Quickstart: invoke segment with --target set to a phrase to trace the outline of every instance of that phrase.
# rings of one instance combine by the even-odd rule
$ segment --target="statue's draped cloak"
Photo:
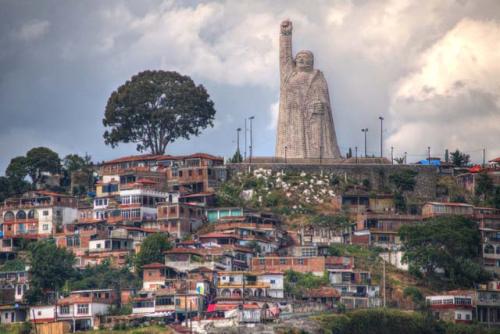
[[[278,120],[276,151],[277,157],[300,158],[340,158],[340,153],[336,140],[336,136],[333,124],[332,113],[327,83],[322,72],[318,70],[304,72],[295,70],[294,66],[290,66],[282,78],[280,93],[280,102]]]

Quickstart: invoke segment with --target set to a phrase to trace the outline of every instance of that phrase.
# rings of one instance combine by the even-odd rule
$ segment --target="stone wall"
[[[347,164],[343,163],[335,164],[307,164],[263,163],[241,163],[237,164],[227,164],[228,178],[239,172],[249,172],[260,168],[270,170],[274,172],[302,172],[314,174],[315,173],[332,173],[341,178],[348,178],[357,180],[361,182],[368,178],[373,189],[381,192],[387,189],[392,189],[392,185],[389,181],[389,175],[405,170],[412,170],[417,172],[415,190],[411,196],[423,200],[433,200],[435,197],[438,172],[437,168],[433,166],[415,165],[366,164]]]

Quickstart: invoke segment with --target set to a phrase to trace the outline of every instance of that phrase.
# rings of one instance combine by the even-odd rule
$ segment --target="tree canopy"
[[[190,137],[199,135],[201,130],[213,125],[214,116],[216,112],[209,95],[203,85],[196,85],[191,78],[172,71],[145,71],[137,74],[111,94],[108,100],[103,121],[104,126],[108,128],[104,134],[105,143],[114,147],[121,143],[136,143],[138,151],[148,151],[154,154],[164,154],[168,144],[179,138],[189,139]]]
[[[60,172],[61,164],[60,159],[57,153],[48,148],[44,147],[37,147],[28,151],[26,155],[26,164],[27,172],[32,180],[33,184],[36,184],[41,181],[43,173],[46,172],[54,174]]]
[[[431,278],[453,287],[458,286],[471,287],[473,283],[484,281],[489,276],[481,267],[477,260],[479,255],[480,235],[476,222],[461,216],[443,216],[415,225],[404,225],[399,232],[405,254],[403,258],[412,268],[414,272],[423,272],[426,277]]]
[[[284,284],[285,292],[294,297],[301,298],[311,289],[329,285],[329,281],[327,272],[325,272],[323,276],[319,277],[310,272],[306,273],[302,273],[291,270],[285,272],[284,280]]]
[[[470,155],[460,152],[458,149],[453,152],[451,152],[451,161],[452,165],[456,167],[460,167],[467,166],[470,162]]]
[[[150,235],[142,242],[140,250],[136,257],[135,262],[136,267],[138,272],[141,272],[144,265],[156,262],[163,263],[164,261],[164,252],[172,248],[170,241],[168,239],[168,235],[163,233],[155,233]]]
[[[136,288],[140,286],[140,281],[137,276],[132,273],[127,266],[120,268],[113,268],[108,260],[103,263],[95,266],[88,267],[81,271],[76,273],[68,283],[68,288],[71,290],[100,289],[113,288],[118,291],[125,288]]]
[[[28,175],[27,162],[27,158],[23,156],[19,156],[12,159],[11,160],[5,172],[5,175],[9,178],[13,179],[22,180]]]
[[[30,283],[30,288],[28,291],[27,298],[29,303],[35,303],[43,300],[47,297],[47,292],[56,292],[61,290],[67,280],[73,277],[74,273],[73,265],[75,261],[74,254],[70,251],[62,248],[58,248],[53,240],[43,240],[29,245],[29,259],[30,267],[29,272],[31,276]]]

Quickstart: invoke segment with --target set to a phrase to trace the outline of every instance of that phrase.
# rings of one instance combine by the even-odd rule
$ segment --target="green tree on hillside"
[[[108,100],[103,121],[104,126],[108,128],[104,134],[105,143],[114,147],[121,143],[136,143],[138,151],[148,151],[154,154],[164,154],[168,144],[179,138],[189,139],[191,135],[196,136],[200,135],[200,130],[213,125],[214,116],[216,112],[212,101],[205,88],[201,85],[196,86],[192,79],[176,72],[160,71],[145,71],[137,74],[111,94]]]
[[[470,155],[460,152],[458,149],[453,152],[451,152],[451,159],[452,165],[456,167],[460,167],[467,166],[470,162]]]
[[[394,201],[396,210],[400,212],[406,212],[407,208],[405,192],[409,192],[413,191],[416,184],[416,177],[418,174],[418,172],[408,169],[404,169],[406,170],[401,170],[389,176],[389,181],[393,184],[395,189],[394,194]]]
[[[23,156],[19,156],[12,159],[6,169],[5,174],[8,178],[22,180],[28,175],[27,162],[27,158]]]
[[[399,232],[405,254],[403,258],[414,270],[423,272],[425,276],[452,286],[470,287],[475,283],[481,282],[489,278],[488,274],[483,270],[478,262],[480,243],[480,234],[475,222],[461,216],[446,216],[432,219],[423,223],[412,225],[404,225]],[[439,274],[441,269],[444,274]]]
[[[58,248],[53,240],[44,240],[28,245],[30,267],[29,271],[30,275],[30,288],[27,293],[27,301],[31,304],[48,300],[48,293],[55,293],[61,291],[61,288],[65,285],[66,281],[72,278],[74,274],[74,269],[73,267],[75,260],[74,254],[72,252],[62,248]]]
[[[46,172],[53,174],[59,173],[61,168],[61,162],[59,157],[57,153],[48,148],[44,147],[37,147],[28,151],[26,155],[26,164],[27,172],[31,179],[34,186],[42,180],[43,173]]]
[[[487,201],[494,195],[495,187],[492,179],[488,174],[484,173],[479,173],[477,178],[476,185],[475,194],[483,201]]]
[[[164,252],[172,248],[172,246],[168,238],[168,235],[163,233],[155,233],[150,235],[142,242],[140,251],[137,255],[135,261],[137,272],[142,272],[142,268],[144,265],[156,262],[163,263],[164,261]]]
[[[232,163],[241,163],[243,160],[243,158],[241,154],[239,149],[237,149],[235,153],[231,159],[229,160],[231,164]]]
[[[317,276],[310,272],[306,273],[302,273],[291,270],[285,271],[284,282],[284,288],[286,293],[296,298],[302,298],[306,294],[308,290],[320,287],[329,285],[328,273],[326,271],[323,276]]]
[[[82,157],[77,154],[69,154],[64,157],[63,162],[63,166],[65,171],[67,171],[69,175],[73,172],[81,170],[85,167],[86,167],[88,163],[86,160],[86,158]]]

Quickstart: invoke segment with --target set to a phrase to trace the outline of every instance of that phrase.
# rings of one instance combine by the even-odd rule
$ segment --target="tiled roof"
[[[204,153],[196,153],[189,155],[181,155],[177,156],[169,155],[155,155],[151,154],[139,155],[127,156],[104,162],[103,165],[107,165],[127,162],[142,161],[151,161],[156,160],[154,161],[169,160],[181,160],[195,158],[213,160],[222,160],[223,162],[223,157],[219,157],[212,155]]]
[[[157,262],[153,263],[147,264],[143,266],[143,269],[161,269],[165,268],[165,265]]]

